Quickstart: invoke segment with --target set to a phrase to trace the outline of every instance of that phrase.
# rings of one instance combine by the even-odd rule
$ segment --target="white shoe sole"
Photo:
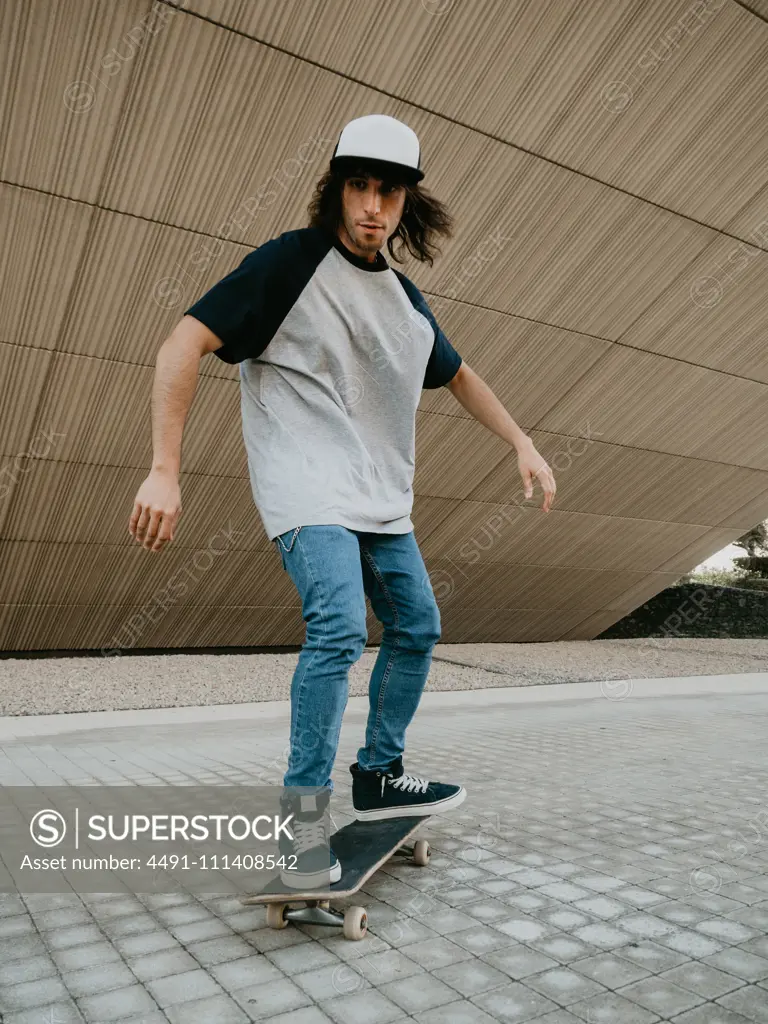
[[[285,869],[281,871],[281,882],[289,889],[300,891],[326,886],[333,884],[341,879],[342,869],[341,864],[337,863],[334,867],[313,872],[298,872]]]
[[[438,802],[426,804],[392,807],[368,810],[353,809],[357,820],[380,820],[399,817],[426,817],[435,815],[458,807],[464,800],[467,794],[462,786],[457,793]]]

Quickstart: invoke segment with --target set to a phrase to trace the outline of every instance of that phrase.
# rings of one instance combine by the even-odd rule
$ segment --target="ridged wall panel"
[[[453,212],[456,230],[432,268],[407,258],[399,265],[423,290],[439,322],[465,361],[483,377],[554,468],[559,491],[551,514],[541,513],[541,491],[524,501],[515,451],[475,421],[447,390],[424,391],[417,418],[414,526],[441,610],[443,642],[590,639],[768,515],[768,360],[764,343],[768,245],[768,11],[763,0],[587,0],[579,5],[556,0],[322,0],[123,0],[51,4],[44,0],[11,0],[0,8],[0,122],[0,211],[4,243],[0,261],[0,650],[24,650],[301,644],[301,604],[253,505],[241,429],[238,368],[204,357],[181,451],[182,515],[174,542],[159,556],[142,551],[127,533],[133,498],[152,461],[150,405],[156,353],[186,307],[263,241],[306,223],[306,207],[346,120],[373,111],[401,117],[421,135],[427,186]],[[368,609],[369,640],[378,642],[381,627]]]

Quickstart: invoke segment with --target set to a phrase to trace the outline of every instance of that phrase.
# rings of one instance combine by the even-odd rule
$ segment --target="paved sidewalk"
[[[409,731],[407,771],[466,783],[470,795],[457,813],[425,822],[423,833],[434,847],[430,867],[391,863],[352,901],[368,907],[371,928],[364,942],[348,942],[335,932],[301,925],[274,932],[265,927],[263,907],[244,908],[235,897],[88,895],[7,897],[0,901],[0,1005],[2,1024],[60,1024],[129,1021],[146,1024],[244,1024],[253,1020],[283,1024],[386,1024],[414,1019],[421,1024],[480,1024],[495,1021],[547,1024],[753,1024],[768,1020],[768,692],[716,693],[700,696],[650,696],[640,684],[622,692],[595,685],[590,699],[561,699],[556,688],[429,695]],[[272,706],[246,720],[161,721],[3,740],[0,750],[0,784],[109,782],[280,782],[287,731],[287,706]],[[337,766],[334,817],[341,824],[349,807],[348,767],[362,735],[364,710],[350,702]]]

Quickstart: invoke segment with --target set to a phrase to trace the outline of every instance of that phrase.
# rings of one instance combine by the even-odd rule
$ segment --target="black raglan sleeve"
[[[284,257],[280,237],[265,243],[245,256],[237,267],[214,285],[184,312],[207,326],[224,344],[213,352],[221,360],[230,364],[239,363],[248,358],[256,358],[264,351],[271,337],[269,325],[273,318],[271,314],[275,299],[275,282],[279,277],[279,267]]]
[[[437,324],[433,315],[429,312],[425,314],[432,323],[435,330],[435,339],[432,351],[426,369],[423,385],[423,389],[434,389],[450,383],[462,364],[462,358],[453,347]]]
[[[403,274],[395,269],[397,275],[413,306],[426,317],[434,331],[434,340],[432,350],[425,371],[422,389],[435,389],[450,383],[462,364],[462,358],[453,347],[439,326],[426,300],[417,287]]]

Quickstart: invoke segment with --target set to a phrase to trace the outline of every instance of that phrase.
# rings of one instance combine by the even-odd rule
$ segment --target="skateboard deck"
[[[342,827],[331,836],[330,844],[342,867],[342,875],[338,881],[329,886],[306,890],[287,889],[278,872],[259,893],[240,897],[243,904],[284,903],[309,900],[326,901],[354,895],[364,884],[420,827],[428,816],[410,816],[369,821],[355,820]]]

